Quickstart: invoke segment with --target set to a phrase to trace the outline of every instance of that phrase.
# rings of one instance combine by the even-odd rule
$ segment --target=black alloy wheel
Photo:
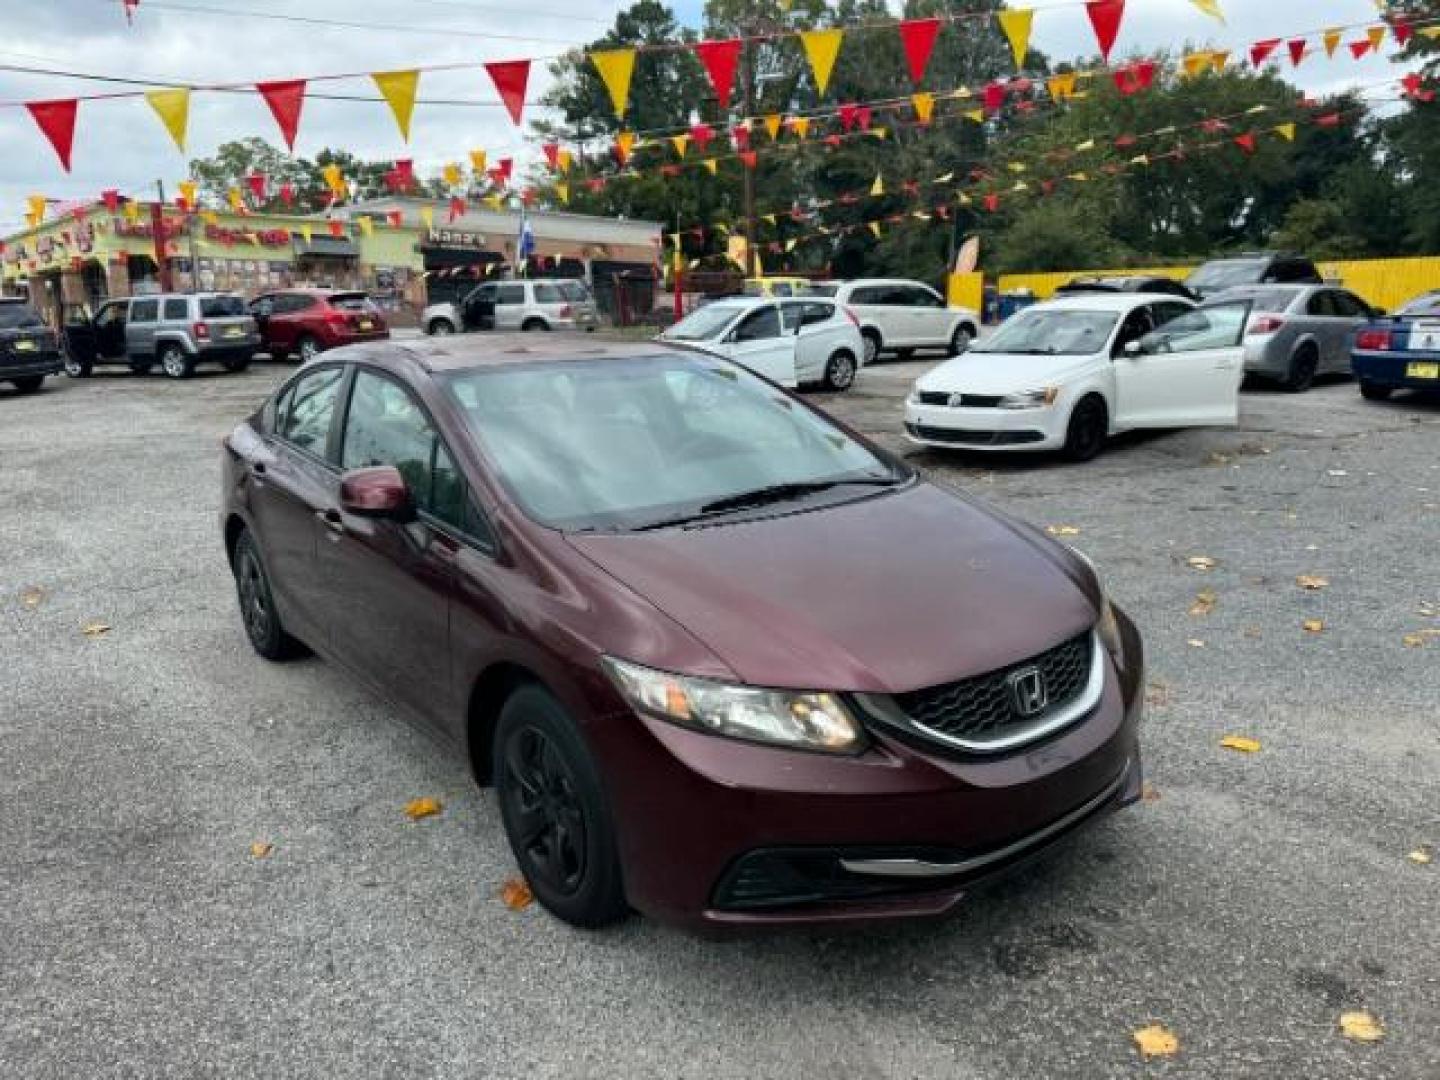
[[[1067,429],[1067,434],[1063,452],[1068,459],[1079,462],[1091,460],[1103,450],[1108,433],[1108,410],[1102,399],[1091,395],[1082,399],[1074,408]]]
[[[1313,384],[1318,368],[1319,357],[1317,352],[1313,346],[1306,345],[1296,352],[1291,360],[1288,374],[1282,384],[1285,390],[1292,393],[1299,393],[1308,390]]]
[[[64,353],[63,364],[65,372],[70,378],[86,378],[92,374],[93,366],[91,362],[83,360],[77,357],[67,348]]]
[[[580,732],[555,699],[539,686],[525,686],[513,693],[502,710],[495,742],[495,774],[503,823],[515,858],[538,900],[554,914],[577,926],[592,928],[615,922],[626,915],[615,834],[596,768]]]
[[[234,557],[234,568],[239,606],[248,639],[259,655],[270,660],[284,660],[303,651],[297,641],[286,633],[276,610],[268,577],[257,546],[249,530],[243,532],[237,542]]]
[[[825,387],[832,391],[844,391],[853,386],[856,375],[855,359],[849,351],[839,350],[830,357],[827,363],[823,379]]]

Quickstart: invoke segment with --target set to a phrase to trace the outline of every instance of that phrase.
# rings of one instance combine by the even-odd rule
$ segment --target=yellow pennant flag
[[[971,206],[974,200],[968,194],[960,193],[958,200],[959,205],[964,206]]]
[[[1186,54],[1183,58],[1182,67],[1185,75],[1192,78],[1197,76],[1210,68],[1211,62],[1211,54],[1207,51]]]
[[[869,229],[876,238],[880,238],[882,234],[880,222],[872,221],[868,223]]]
[[[1274,131],[1287,141],[1293,142],[1296,136],[1296,124],[1292,122],[1288,122],[1275,126]]]
[[[390,107],[405,142],[409,142],[411,123],[418,89],[419,73],[416,69],[375,73],[371,76],[380,92]]]
[[[555,184],[554,189],[556,195],[559,201],[564,205],[568,205],[570,198],[570,191],[568,183],[561,182]]]
[[[1323,42],[1327,57],[1333,58],[1334,55],[1343,37],[1343,32],[1339,29],[1331,28],[1324,31],[1323,36]]]
[[[344,198],[348,193],[348,187],[340,167],[334,164],[329,164],[322,169],[322,176],[331,193],[337,198]]]
[[[1022,192],[1030,190],[1028,184],[1023,180],[1016,183],[1011,190],[1015,192]]]
[[[200,214],[202,220],[209,226],[218,226],[220,220],[218,215],[213,211],[205,211]]]
[[[822,95],[826,92],[836,61],[843,37],[843,31],[839,29],[803,31],[800,35],[803,48],[812,70],[818,91]]]
[[[451,162],[444,165],[442,171],[442,177],[445,183],[451,187],[457,187],[462,184],[463,178],[461,166],[457,163]]]
[[[954,176],[954,172],[950,172],[938,177],[933,180],[933,184],[940,185],[949,184],[953,182]]]
[[[500,193],[493,193],[484,197],[482,201],[493,211],[498,212],[502,210],[505,199]]]
[[[671,137],[671,142],[678,156],[683,159],[687,149],[689,141],[689,136],[685,134],[680,134]]]
[[[976,123],[981,124],[985,123],[985,115],[983,109],[974,109],[968,111],[964,114],[966,118]]]
[[[192,211],[196,209],[198,201],[198,185],[192,179],[179,182],[178,187],[181,197],[185,202],[186,206]]]
[[[615,145],[619,153],[619,158],[622,165],[628,162],[635,146],[636,136],[632,131],[620,131],[615,136]]]
[[[1069,174],[1067,178],[1072,181],[1079,182],[1084,182],[1088,180],[1088,174],[1082,171]]]
[[[243,196],[239,188],[231,187],[227,193],[227,200],[231,209],[238,212],[244,209],[244,203]]]
[[[1089,139],[1080,143],[1075,146],[1075,150],[1078,152],[1083,152],[1093,150],[1096,145],[1095,140]]]
[[[776,215],[772,213],[768,213],[763,215],[762,214],[762,219],[769,225],[773,227],[776,226],[778,220]]]
[[[1246,109],[1246,115],[1255,115],[1264,113],[1269,111],[1269,106],[1264,104],[1258,104]]]
[[[797,245],[798,239],[792,238],[787,240],[784,246],[784,250],[788,253],[793,251]]]
[[[1372,50],[1377,51],[1382,47],[1387,29],[1384,25],[1372,27],[1366,30],[1366,34],[1371,46]]]
[[[568,173],[572,167],[573,161],[573,155],[571,151],[567,149],[561,149],[557,155],[557,163],[559,170],[563,173]]]
[[[926,92],[912,94],[912,103],[918,120],[923,124],[929,124],[932,120],[935,102],[934,94]]]
[[[995,16],[1012,49],[1016,67],[1023,69],[1031,35],[1034,11],[1030,9],[1003,9],[996,12]]]
[[[634,48],[591,52],[589,57],[609,92],[617,117],[623,117],[626,112],[631,82],[635,65],[636,53]]]
[[[796,117],[791,122],[792,129],[799,138],[803,140],[807,137],[811,119],[803,117]]]
[[[47,198],[42,195],[32,195],[27,198],[28,216],[39,220],[43,220],[47,208],[48,202]]]
[[[185,153],[188,126],[190,90],[185,88],[150,91],[145,94],[146,100],[158,116],[180,151]]]
[[[306,224],[301,226],[300,231],[305,243],[309,246],[313,241],[313,226]]]
[[[1216,50],[1209,53],[1211,71],[1223,72],[1228,62],[1230,55],[1230,50]]]
[[[424,207],[419,210],[419,215],[424,226],[427,232],[433,231],[434,225],[434,210],[430,207]]]
[[[1011,172],[1022,173],[1026,171],[1027,167],[1024,163],[1016,162],[1011,162],[1006,166]]]
[[[925,221],[931,220],[931,215],[922,211],[912,211],[912,217],[918,220]]]
[[[1440,26],[1431,26],[1418,29],[1416,32],[1422,36],[1432,40],[1440,40]]]
[[[139,203],[132,200],[123,204],[123,213],[129,223],[134,223],[139,221],[141,214],[141,209]]]
[[[361,215],[356,220],[362,234],[367,237],[372,236],[374,231],[374,222],[370,217]]]
[[[480,176],[486,171],[487,163],[487,154],[485,150],[471,150],[469,154],[472,170],[476,176]]]
[[[1052,75],[1047,81],[1046,85],[1052,99],[1058,102],[1067,100],[1074,96],[1076,87],[1076,76],[1074,72]]]
[[[782,119],[779,113],[767,114],[764,118],[764,127],[772,141],[778,140]]]
[[[878,172],[871,186],[869,194],[872,198],[885,195],[885,189],[882,176]]]
[[[717,175],[718,164],[716,160],[712,158],[710,159],[706,159],[703,163],[706,168],[712,176]]]
[[[888,134],[888,128],[881,126],[877,126],[870,129],[869,134],[870,134],[878,139],[884,140]]]
[[[1147,166],[1151,163],[1147,155],[1141,154],[1130,159],[1129,164],[1134,165]]]
[[[1203,13],[1218,20],[1223,24],[1227,23],[1225,17],[1220,7],[1219,0],[1192,0],[1192,3]]]

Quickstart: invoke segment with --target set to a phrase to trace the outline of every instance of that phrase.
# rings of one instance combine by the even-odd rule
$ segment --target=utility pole
[[[156,180],[158,200],[152,207],[151,221],[154,256],[156,262],[161,292],[173,291],[173,283],[166,254],[166,243],[163,211],[165,200],[165,192],[163,180]]]
[[[754,170],[742,166],[742,195],[746,249],[745,277],[758,277],[757,267]],[[753,21],[746,29],[742,42],[742,117],[747,119],[754,114],[754,85],[755,81],[754,38],[756,25]]]

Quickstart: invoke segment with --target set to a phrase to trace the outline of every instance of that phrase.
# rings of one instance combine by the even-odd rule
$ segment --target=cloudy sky
[[[626,4],[612,0],[140,0],[133,25],[127,25],[121,0],[0,0],[0,234],[17,228],[27,195],[39,192],[58,199],[93,198],[108,187],[143,196],[161,178],[172,193],[187,165],[142,99],[83,102],[76,136],[73,173],[67,175],[22,106],[23,101],[138,89],[33,73],[35,68],[188,84],[231,83],[531,57],[549,58],[599,35]],[[1209,44],[1242,49],[1252,41],[1362,22],[1375,16],[1374,0],[1221,0],[1229,25],[1206,18],[1187,0],[1130,0],[1116,52]],[[493,155],[527,156],[526,143],[508,120],[483,72],[468,70],[424,75],[420,96],[461,102],[417,107],[409,154],[422,172],[483,146]],[[311,100],[306,105],[296,151],[307,156],[325,146],[343,147],[366,159],[405,156],[406,149],[383,103]],[[254,134],[279,142],[275,124],[257,94],[206,93],[193,97],[188,156],[208,156],[220,142]],[[1071,0],[1037,0],[1033,45],[1058,59],[1094,52],[1094,40],[1082,9]],[[1355,63],[1343,49],[1334,60],[1312,57],[1294,75],[1301,86],[1317,94],[1352,84],[1375,84],[1398,76],[1398,68],[1381,58]],[[315,91],[373,96],[368,79],[315,85]],[[678,0],[676,11],[687,23],[698,24],[702,0]],[[544,63],[535,65],[530,99],[544,90]]]

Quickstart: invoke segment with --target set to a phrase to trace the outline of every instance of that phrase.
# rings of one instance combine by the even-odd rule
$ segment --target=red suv
[[[223,534],[246,633],[260,655],[276,660],[307,645],[442,736],[491,785],[514,856],[541,903],[566,921],[596,927],[636,910],[697,928],[844,921],[944,913],[979,879],[1007,869],[1140,796],[1141,640],[1083,557],[1032,528],[937,485],[798,398],[722,358],[665,346],[515,336],[351,350],[303,367],[225,440]]]
[[[250,310],[258,325],[262,336],[262,349],[278,361],[295,354],[307,362],[326,350],[346,345],[389,338],[390,332],[384,318],[363,292],[310,289],[297,289],[260,295],[251,302]]]

